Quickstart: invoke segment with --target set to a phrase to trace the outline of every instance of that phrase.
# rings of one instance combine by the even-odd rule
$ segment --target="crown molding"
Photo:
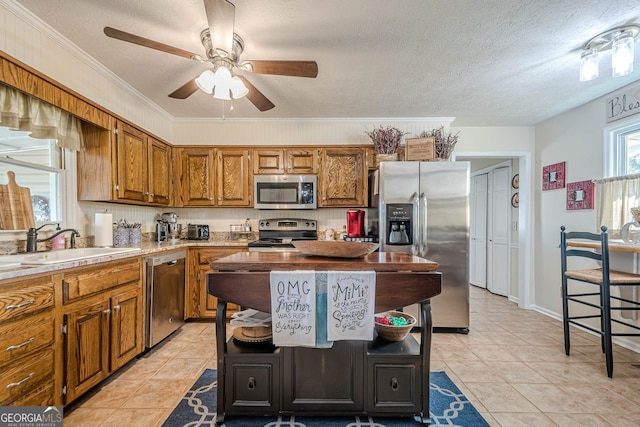
[[[396,118],[392,117],[370,118],[228,118],[174,118],[174,124],[181,123],[213,123],[236,122],[258,122],[263,123],[267,122],[278,123],[368,123],[379,124],[383,122],[418,123],[451,123],[456,117],[422,117]]]
[[[14,0],[0,0],[0,5],[4,7],[10,12],[27,24],[31,26],[36,30],[96,72],[106,78],[120,89],[139,100],[155,112],[161,115],[172,122],[175,118],[156,104],[152,102],[141,93],[127,83],[103,65],[85,52],[45,22],[38,17],[34,15],[26,8]]]

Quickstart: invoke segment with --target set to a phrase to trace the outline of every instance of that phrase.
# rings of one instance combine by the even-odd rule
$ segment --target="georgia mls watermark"
[[[0,427],[62,427],[63,423],[63,406],[0,406]]]

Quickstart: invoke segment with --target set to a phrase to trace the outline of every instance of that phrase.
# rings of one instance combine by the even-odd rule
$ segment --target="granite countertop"
[[[0,269],[0,286],[2,280],[31,276],[36,274],[49,273],[66,269],[97,264],[110,261],[132,257],[149,256],[164,252],[195,247],[201,247],[222,248],[226,247],[247,248],[248,240],[212,240],[179,240],[175,242],[163,242],[159,243],[154,241],[143,242],[139,250],[116,254],[111,254],[103,256],[45,265],[35,265],[23,266]]]

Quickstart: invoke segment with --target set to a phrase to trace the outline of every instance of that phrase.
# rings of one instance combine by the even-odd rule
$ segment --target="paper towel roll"
[[[113,246],[113,237],[112,214],[104,213],[95,213],[95,238],[94,247],[108,247]]]

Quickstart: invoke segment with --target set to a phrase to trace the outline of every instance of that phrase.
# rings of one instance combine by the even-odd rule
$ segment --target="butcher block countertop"
[[[207,273],[207,287],[208,293],[225,301],[230,301],[245,307],[271,313],[270,296],[270,271],[314,270],[319,271],[376,271],[376,291],[375,312],[381,312],[427,300],[441,293],[441,273],[437,271],[438,263],[404,253],[391,252],[375,252],[362,258],[334,258],[311,256],[293,252],[240,252],[217,260],[211,263],[212,272]]]
[[[347,270],[351,271],[372,270],[379,272],[409,271],[422,272],[433,272],[437,270],[438,264],[429,260],[404,253],[396,252],[374,252],[362,258],[335,258],[305,255],[297,252],[240,252],[217,260],[210,264],[213,270],[250,271],[293,270]]]

